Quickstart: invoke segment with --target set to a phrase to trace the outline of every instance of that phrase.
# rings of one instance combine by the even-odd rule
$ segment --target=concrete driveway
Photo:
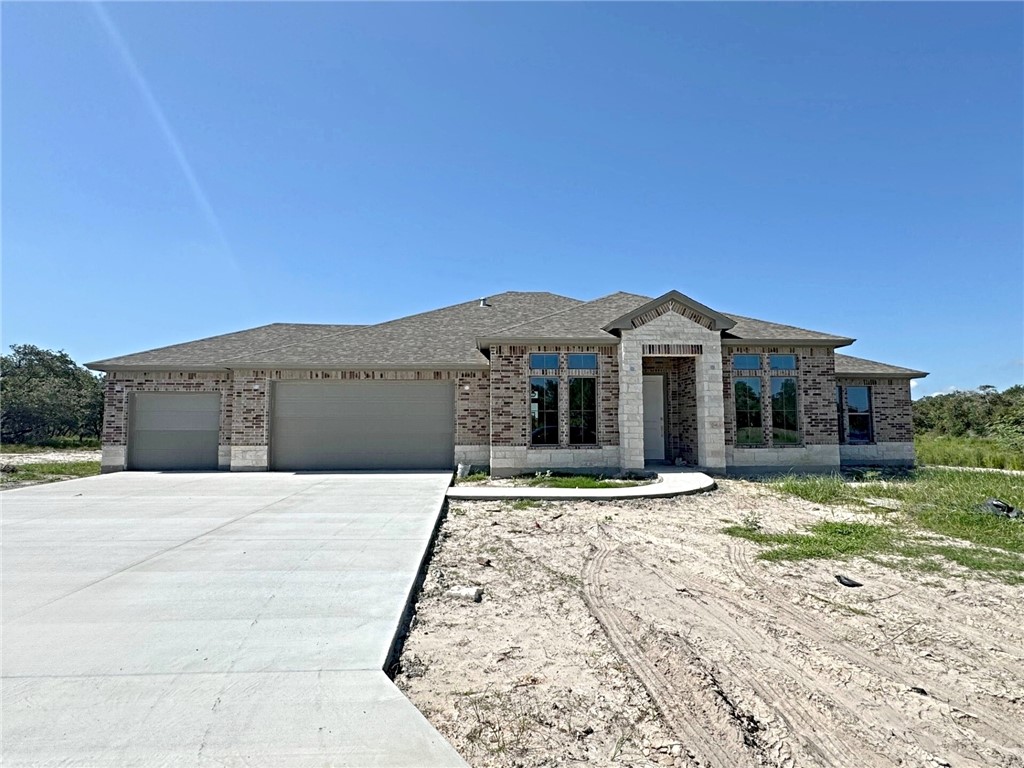
[[[346,474],[122,473],[2,492],[2,759],[4,765],[126,766],[130,765],[405,766],[465,765],[461,759],[381,671],[438,516],[450,475],[444,473]]]

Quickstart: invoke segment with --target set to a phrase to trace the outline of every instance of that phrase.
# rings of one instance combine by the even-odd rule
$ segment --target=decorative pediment
[[[603,327],[604,331],[627,330],[634,329],[668,313],[673,312],[709,330],[716,331],[727,330],[735,325],[735,321],[676,291],[671,291],[616,319]]]

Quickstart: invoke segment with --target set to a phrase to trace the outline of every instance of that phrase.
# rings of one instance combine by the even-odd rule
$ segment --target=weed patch
[[[873,478],[868,482],[849,483],[841,476],[789,476],[769,482],[775,489],[818,504],[841,505],[872,509],[869,499],[886,498],[900,501],[900,511],[885,510],[886,524],[820,522],[799,533],[765,534],[747,520],[744,525],[725,527],[725,532],[769,547],[757,557],[771,561],[822,558],[833,560],[862,555],[894,567],[911,567],[924,571],[942,571],[942,560],[1014,584],[1024,579],[1024,522],[982,512],[979,507],[987,498],[1001,498],[1018,507],[1024,505],[1024,485],[1017,476],[998,473],[926,469],[887,480]],[[927,537],[934,534],[969,545],[936,544]]]
[[[892,526],[853,522],[822,521],[811,526],[804,532],[771,534],[743,526],[733,526],[723,529],[725,533],[750,540],[771,547],[757,555],[758,559],[773,561],[814,559],[845,559],[850,557],[889,552],[893,550],[896,537]]]
[[[523,510],[541,507],[543,506],[541,501],[529,499],[521,499],[513,502],[511,506],[516,510]]]
[[[921,463],[930,465],[1024,470],[1024,453],[1003,442],[994,439],[975,437],[947,437],[926,435],[915,438],[915,449],[918,459]]]
[[[100,462],[96,461],[89,462],[65,462],[26,464],[18,466],[15,471],[0,473],[0,484],[7,485],[27,483],[44,483],[90,476],[100,474]]]

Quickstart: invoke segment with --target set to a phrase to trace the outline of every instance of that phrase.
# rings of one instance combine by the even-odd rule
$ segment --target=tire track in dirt
[[[606,599],[600,576],[610,554],[620,548],[601,541],[595,554],[584,569],[584,594],[588,604],[600,623],[614,634],[613,644],[649,689],[668,723],[681,737],[685,735],[697,747],[694,751],[699,755],[707,745],[715,749],[712,754],[720,754],[715,740],[709,744],[702,728],[695,731],[686,724],[687,710],[692,710],[661,673],[654,669],[618,620]],[[768,707],[773,709],[792,734],[798,735],[808,755],[815,755],[819,764],[827,766],[839,765],[864,766],[858,743],[847,744],[839,741],[827,722],[803,702],[791,699],[790,693],[762,676],[761,671],[751,666],[744,670],[750,684]],[[776,765],[792,764],[785,757],[792,754],[786,745],[772,744],[764,751],[777,754],[781,759]],[[735,768],[737,761],[734,753],[720,764],[725,768]],[[771,702],[791,701],[785,713],[775,708]],[[731,617],[718,614],[713,621],[725,624],[732,623]],[[746,645],[756,645],[756,637],[746,639]],[[690,647],[690,655],[699,660],[700,654]],[[705,722],[700,725],[709,729],[709,724]]]
[[[727,664],[731,678],[742,681],[748,692],[734,691],[733,697],[740,700],[752,694],[762,706],[783,724],[789,735],[784,739],[795,739],[797,743],[788,743],[790,749],[799,746],[802,758],[797,754],[799,765],[810,759],[823,766],[888,766],[890,761],[878,762],[878,756],[865,751],[865,741],[862,734],[851,734],[840,726],[840,718],[855,722],[864,718],[861,713],[843,713],[844,718],[836,717],[831,710],[835,708],[833,691],[807,685],[804,671],[786,662],[772,638],[743,626],[741,618],[749,618],[741,607],[734,604],[731,597],[708,584],[706,589],[692,585],[687,589],[666,582],[664,576],[630,551],[623,551],[625,555],[673,591],[659,598],[651,592],[649,579],[644,603],[649,606],[656,603],[661,614],[693,616],[693,624],[705,632],[717,632],[721,640],[727,639],[738,653],[730,657]],[[621,573],[616,575],[620,583],[629,583],[629,573]],[[694,593],[703,593],[714,599],[705,600],[694,597]],[[787,688],[787,681],[795,690]]]
[[[606,601],[601,580],[601,573],[608,557],[618,547],[602,542],[585,565],[583,573],[583,598],[591,612],[605,631],[613,648],[633,670],[651,697],[668,726],[691,752],[690,757],[699,765],[711,768],[737,768],[738,764],[735,756],[722,747],[720,735],[705,727],[705,722],[694,726],[683,711],[672,685],[647,658],[623,624],[614,608]]]
[[[728,547],[728,557],[737,574],[749,588],[756,589],[763,599],[772,604],[777,612],[785,616],[790,626],[819,644],[834,651],[839,659],[851,662],[868,671],[882,681],[899,684],[909,689],[915,687],[919,681],[907,676],[905,667],[896,665],[860,650],[808,620],[790,605],[763,589],[767,585],[752,569],[746,548],[731,542]],[[1024,749],[1024,741],[1017,735],[1020,731],[1019,724],[1004,718],[1003,714],[979,700],[967,701],[961,694],[930,682],[928,700],[921,703],[935,705],[972,740],[981,739],[988,742],[987,746],[1002,750],[1008,747],[1018,750]],[[977,726],[969,729],[959,722],[965,713]]]
[[[807,663],[816,656],[835,659],[834,647],[843,641],[831,640],[825,646],[809,647],[796,654],[771,633],[745,627],[740,619],[755,620],[747,600],[745,609],[733,604],[738,596],[700,579],[689,580],[682,592],[659,572],[657,565],[644,561],[628,550],[621,551],[673,591],[656,607],[661,614],[693,616],[698,626],[718,632],[723,639],[727,637],[740,652],[727,662],[728,671],[776,713],[784,716],[809,756],[815,755],[826,765],[893,765],[913,753],[941,764],[942,756],[955,750],[959,765],[992,765],[990,757],[998,756],[1000,765],[1019,765],[1017,755],[1007,754],[1001,734],[972,719],[990,739],[963,725],[947,705],[938,734],[926,732],[922,718],[908,722],[907,713],[890,705],[891,692],[871,690],[855,681],[864,672],[840,656],[840,664],[850,666],[854,688],[848,688],[850,680],[830,678],[837,666],[829,663],[803,670],[789,659]],[[642,579],[631,586],[629,570],[615,574],[615,581],[626,589],[641,589]],[[962,741],[953,746],[940,729],[956,731]],[[646,580],[645,605],[657,599]],[[707,600],[686,599],[688,591],[706,594]],[[778,681],[789,680],[797,690],[786,690]],[[776,615],[767,619],[786,628]],[[818,741],[807,739],[812,732]],[[817,710],[804,703],[813,702]]]

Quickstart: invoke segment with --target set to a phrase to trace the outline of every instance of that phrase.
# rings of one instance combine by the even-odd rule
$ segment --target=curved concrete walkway
[[[453,486],[447,490],[448,499],[467,500],[533,499],[544,500],[613,500],[647,498],[661,498],[693,494],[711,490],[716,487],[715,480],[700,471],[665,467],[659,472],[657,482],[645,485],[607,489],[582,489],[504,486]]]

